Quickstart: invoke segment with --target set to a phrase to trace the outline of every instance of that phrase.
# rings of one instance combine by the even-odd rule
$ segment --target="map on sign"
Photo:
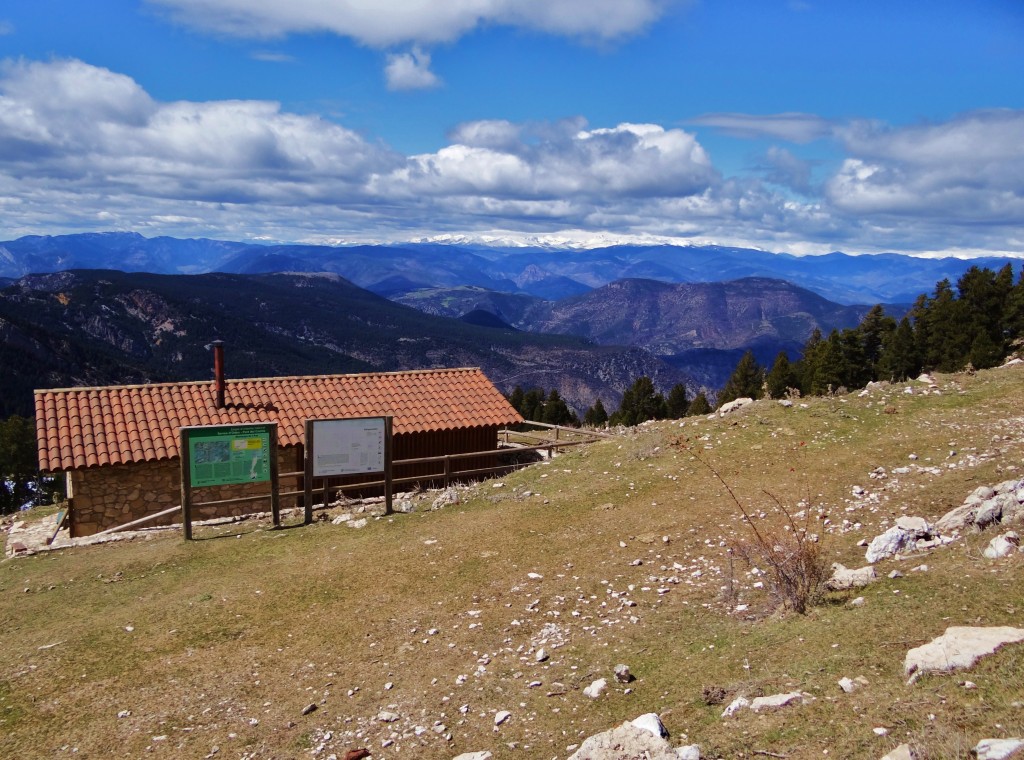
[[[198,487],[270,481],[270,430],[268,425],[243,425],[187,429],[191,486]]]
[[[312,453],[313,477],[321,477],[370,472],[381,472],[385,470],[385,441],[386,431],[385,418],[360,418],[337,420],[313,420]]]

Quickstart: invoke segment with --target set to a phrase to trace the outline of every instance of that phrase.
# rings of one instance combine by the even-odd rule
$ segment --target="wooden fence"
[[[446,489],[454,481],[473,480],[514,471],[535,463],[536,459],[510,462],[468,470],[453,469],[452,464],[460,460],[484,457],[514,456],[533,452],[544,453],[549,457],[559,450],[614,437],[606,433],[530,421],[518,427],[537,427],[547,432],[543,435],[522,430],[502,429],[497,432],[505,447],[484,451],[450,454],[392,461],[393,468],[410,465],[439,464],[436,472],[392,479],[392,485],[441,483]],[[320,488],[315,489],[313,493],[320,496],[323,504],[330,503],[332,494],[341,491],[363,491],[385,487],[384,478],[361,482],[330,485],[329,479],[324,478]],[[180,505],[106,530],[95,535],[104,535],[142,525],[182,509]],[[280,473],[279,478],[295,478],[296,490],[278,493],[278,499],[305,495],[303,480],[305,471]],[[270,495],[262,494],[209,502],[202,505],[250,502],[270,499]]]

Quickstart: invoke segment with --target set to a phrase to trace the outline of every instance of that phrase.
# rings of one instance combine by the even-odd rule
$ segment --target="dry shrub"
[[[803,614],[823,598],[826,581],[831,577],[831,564],[816,534],[808,530],[811,519],[811,510],[806,510],[799,526],[787,508],[769,492],[764,492],[784,518],[783,527],[758,526],[727,483],[713,466],[698,455],[697,459],[708,468],[724,487],[740,511],[751,534],[750,539],[733,541],[729,549],[750,567],[762,568],[766,574],[766,588],[778,606]]]

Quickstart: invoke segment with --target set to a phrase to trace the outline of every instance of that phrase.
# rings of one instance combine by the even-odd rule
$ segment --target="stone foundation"
[[[162,461],[84,469],[69,472],[70,510],[70,528],[72,537],[88,536],[176,506],[180,506],[180,461],[176,459]],[[193,490],[193,502],[203,502],[266,494],[266,499],[209,507],[193,507],[193,521],[270,511],[270,483],[262,483],[202,488]],[[278,449],[279,473],[299,472],[302,468],[297,447]],[[181,524],[182,515],[180,510],[146,524],[151,526]],[[301,478],[281,478],[280,491],[294,491]],[[301,504],[301,496],[281,498],[281,509],[288,509]]]

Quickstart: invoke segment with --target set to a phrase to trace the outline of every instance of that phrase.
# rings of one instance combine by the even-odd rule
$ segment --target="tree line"
[[[792,363],[785,352],[780,352],[769,369],[759,366],[751,351],[744,354],[716,399],[719,405],[738,398],[780,398],[790,395],[819,395],[860,388],[873,381],[899,382],[917,376],[923,371],[956,372],[967,368],[984,369],[998,365],[1015,349],[1024,348],[1024,266],[1015,285],[1011,264],[995,272],[987,268],[972,267],[957,280],[955,290],[947,278],[937,283],[932,293],[919,295],[909,312],[898,321],[876,304],[855,328],[831,331],[827,338],[816,328],[804,346],[802,358]]]
[[[625,391],[618,409],[609,414],[600,397],[586,410],[581,424],[593,427],[622,425],[631,426],[651,420],[670,419],[709,413],[712,409],[703,390],[691,400],[684,384],[677,384],[671,388],[667,396],[657,391],[651,378],[643,376],[636,379]],[[525,420],[565,426],[579,426],[581,422],[577,414],[569,408],[556,389],[546,392],[538,387],[525,392],[520,386],[516,386],[507,399]]]

